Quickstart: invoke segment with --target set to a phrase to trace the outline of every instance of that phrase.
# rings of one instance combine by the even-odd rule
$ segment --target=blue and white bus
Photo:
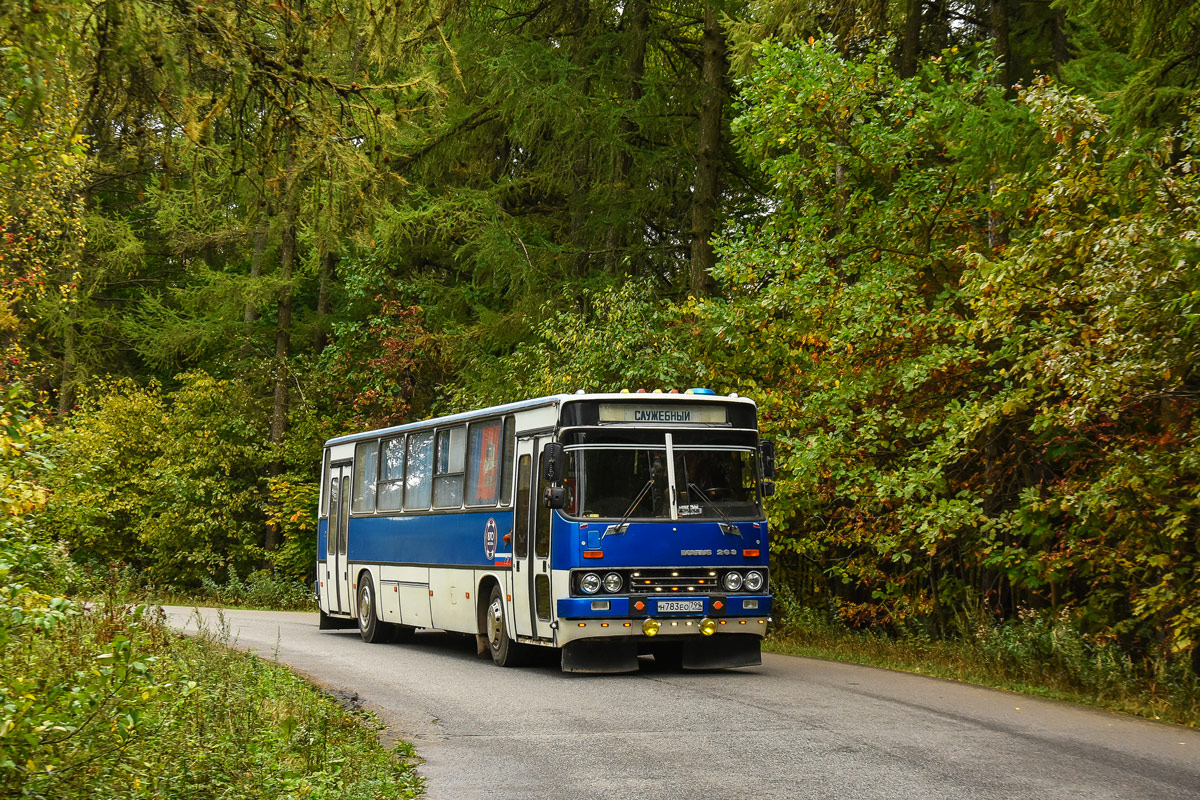
[[[559,648],[563,670],[573,672],[624,672],[638,669],[638,655],[648,653],[690,670],[759,665],[760,645],[771,611],[768,572],[768,528],[761,501],[773,491],[773,447],[760,439],[754,402],[695,388],[684,393],[618,393],[557,395],[332,439],[325,444],[319,512],[317,568],[321,628],[357,627],[366,642],[404,640],[416,629],[433,628],[475,635],[481,657],[489,654],[499,666],[515,665],[535,647]]]

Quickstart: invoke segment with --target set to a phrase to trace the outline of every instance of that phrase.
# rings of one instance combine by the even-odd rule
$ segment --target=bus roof
[[[750,398],[728,395],[637,392],[621,392],[617,393],[589,393],[559,394],[453,414],[442,417],[436,417],[414,422],[335,437],[325,442],[325,447],[366,439],[376,438],[425,428],[435,425],[450,424],[540,407],[578,401],[632,401],[662,403],[732,403],[756,405]]]

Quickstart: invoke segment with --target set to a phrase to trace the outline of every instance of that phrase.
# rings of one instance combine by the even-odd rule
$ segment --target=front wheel
[[[358,625],[361,637],[365,642],[372,643],[391,641],[392,637],[392,626],[379,620],[377,616],[375,594],[370,576],[364,575],[358,590]]]
[[[499,666],[506,667],[518,666],[521,659],[521,645],[509,638],[504,608],[504,598],[499,586],[493,586],[488,606],[486,607],[484,621],[485,633],[493,661]]]

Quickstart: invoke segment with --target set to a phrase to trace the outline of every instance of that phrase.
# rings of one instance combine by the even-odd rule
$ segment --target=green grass
[[[414,798],[422,793],[422,780],[414,773],[411,744],[402,742],[389,751],[379,744],[379,723],[372,715],[344,706],[282,666],[229,648],[227,630],[204,630],[198,637],[183,637],[168,629],[161,615],[144,607],[101,603],[86,609],[63,602],[57,614],[36,614],[9,628],[0,653],[0,797],[65,800],[143,798],[158,800],[315,798]]]
[[[1200,680],[1185,661],[1139,663],[1110,643],[1095,642],[1077,631],[1065,616],[1049,617],[1026,614],[1016,622],[979,629],[955,639],[937,639],[913,634],[894,636],[877,632],[852,630],[830,620],[828,614],[798,605],[785,592],[777,599],[776,614],[779,619],[763,646],[768,651],[879,667],[1074,702],[1192,727],[1200,727]]]

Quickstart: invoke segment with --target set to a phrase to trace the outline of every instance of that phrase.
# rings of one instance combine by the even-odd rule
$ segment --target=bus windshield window
[[[666,453],[664,449],[642,448],[601,448],[568,450],[565,484],[568,490],[567,513],[577,516],[611,518],[670,518],[670,504],[668,491]]]
[[[674,454],[678,512],[681,519],[696,518],[748,517],[758,515],[757,478],[757,466],[754,451],[730,450],[675,449]]]

